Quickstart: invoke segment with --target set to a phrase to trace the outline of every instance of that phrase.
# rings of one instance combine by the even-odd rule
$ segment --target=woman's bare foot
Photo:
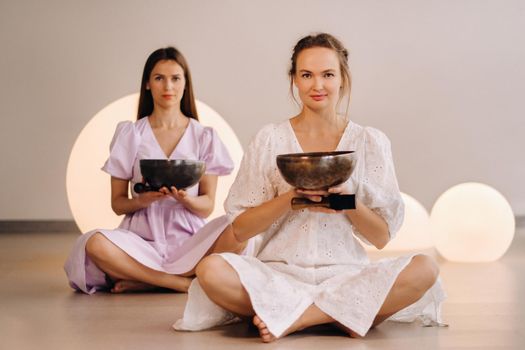
[[[116,282],[111,290],[112,293],[116,293],[137,292],[150,291],[159,287],[152,285],[137,281],[127,280],[120,280]]]
[[[266,325],[256,314],[253,318],[253,323],[258,329],[261,338],[263,342],[267,343],[275,341],[278,338],[273,335],[268,329]],[[279,338],[283,337],[292,333],[304,329],[300,325],[300,318],[282,334]]]
[[[156,285],[152,285],[142,282],[131,280],[119,280],[114,283],[113,289],[111,287],[111,293],[142,292],[149,291],[162,287]],[[180,292],[187,293],[193,278],[189,277],[185,277],[176,275],[166,275],[166,278],[170,278],[169,283],[163,284],[164,288],[171,289],[175,291]]]
[[[256,314],[253,318],[253,324],[258,328],[259,334],[263,342],[268,343],[273,341],[277,339],[273,334],[272,335],[266,326],[266,325]]]

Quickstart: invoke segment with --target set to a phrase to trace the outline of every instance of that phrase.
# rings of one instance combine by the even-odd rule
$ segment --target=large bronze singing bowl
[[[285,181],[296,188],[311,190],[325,190],[329,188],[340,184],[346,181],[351,175],[355,167],[356,161],[355,153],[352,151],[341,151],[337,152],[323,152],[305,153],[285,154],[277,156],[277,165]]]
[[[196,184],[201,178],[205,171],[205,164],[203,161],[195,160],[183,160],[179,159],[175,160],[153,159],[142,159],[140,162],[141,173],[145,181],[151,188],[151,190],[156,191],[163,187],[169,188],[174,185],[177,189],[183,189],[188,188]]]

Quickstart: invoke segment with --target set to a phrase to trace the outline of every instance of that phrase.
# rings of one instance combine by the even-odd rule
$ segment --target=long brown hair
[[[153,111],[153,98],[150,90],[146,89],[152,70],[159,61],[166,60],[174,61],[181,66],[184,72],[185,80],[185,87],[183,96],[181,102],[181,112],[186,116],[198,120],[198,116],[195,101],[190,71],[186,60],[182,54],[175,47],[168,47],[164,48],[161,48],[153,52],[148,58],[145,64],[142,76],[140,91],[139,103],[137,116],[137,120],[150,115]]]
[[[336,52],[339,60],[341,75],[342,73],[342,89],[339,102],[343,99],[345,95],[350,95],[351,85],[351,75],[348,63],[348,51],[338,39],[327,33],[318,33],[310,35],[304,37],[298,41],[293,50],[291,61],[291,66],[289,71],[290,85],[290,92],[293,99],[297,102],[293,93],[293,87],[294,77],[296,73],[297,58],[300,52],[306,49],[318,47],[331,49]]]

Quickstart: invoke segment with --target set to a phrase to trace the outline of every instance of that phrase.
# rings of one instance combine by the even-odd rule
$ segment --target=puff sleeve
[[[103,167],[101,169],[112,176],[120,179],[129,180],[133,177],[133,167],[135,159],[136,158],[141,139],[139,134],[135,128],[134,124],[130,121],[123,121],[118,124],[114,135],[110,145],[110,154]]]
[[[391,150],[391,143],[387,136],[379,130],[372,128],[365,128],[362,157],[364,161],[364,165],[361,169],[361,173],[357,195],[358,199],[369,208],[381,216],[386,222],[389,228],[390,240],[394,238],[402,224],[404,216],[404,203],[401,197],[395,172]],[[356,232],[359,237],[366,242],[360,234]]]
[[[250,143],[247,150],[244,154],[240,167],[235,180],[231,187],[227,198],[224,204],[225,210],[227,214],[232,220],[249,208],[255,207],[273,198],[276,194],[276,190],[272,184],[269,175],[273,161],[270,143],[270,136],[268,132],[268,127],[260,131]]]
[[[226,147],[220,139],[217,133],[213,128],[205,127],[203,132],[200,138],[199,143],[201,146],[199,157],[202,160],[206,163],[206,174],[217,175],[221,176],[230,174],[234,168],[234,164]]]

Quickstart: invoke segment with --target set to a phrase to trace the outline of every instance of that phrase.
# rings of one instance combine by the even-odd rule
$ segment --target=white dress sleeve
[[[255,207],[275,197],[276,191],[270,180],[269,174],[271,170],[272,162],[275,162],[275,157],[272,149],[270,128],[266,127],[261,130],[250,143],[247,150],[244,155],[238,172],[235,180],[231,187],[227,198],[224,204],[225,210],[232,220],[249,208]]]
[[[381,216],[387,223],[389,230],[390,240],[394,238],[396,233],[401,227],[404,216],[404,204],[399,189],[395,173],[391,150],[391,143],[387,136],[379,130],[367,127],[364,131],[364,138],[362,155],[364,163],[360,177],[357,193],[357,198],[366,206]],[[354,226],[354,231],[357,236],[366,243],[370,243],[358,232]]]

